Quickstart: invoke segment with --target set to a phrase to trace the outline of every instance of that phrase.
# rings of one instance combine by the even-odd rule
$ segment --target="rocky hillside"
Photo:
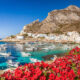
[[[38,21],[40,20],[37,20],[31,23],[32,24],[25,25],[22,31],[21,30],[22,35],[24,33],[28,33],[26,32],[30,33],[28,32],[33,33],[48,33],[46,34],[51,33],[60,33],[58,34],[70,31],[76,31],[80,32],[80,8],[79,8],[76,6],[72,5],[64,9],[58,10],[54,10],[48,13],[48,16],[45,18],[47,19],[45,19],[41,22]]]

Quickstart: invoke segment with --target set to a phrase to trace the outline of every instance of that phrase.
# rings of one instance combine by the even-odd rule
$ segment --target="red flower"
[[[58,58],[52,63],[50,64],[48,64],[42,61],[43,62],[38,62],[31,64],[31,63],[23,65],[25,66],[20,66],[13,71],[12,72],[9,70],[3,74],[1,76],[0,74],[0,78],[3,77],[7,80],[48,80],[46,79],[51,80],[75,80],[75,78],[80,79],[80,56],[79,51],[80,53],[80,48],[77,47],[73,49],[69,52],[69,55]],[[73,55],[75,54],[73,53],[79,53],[77,54]]]

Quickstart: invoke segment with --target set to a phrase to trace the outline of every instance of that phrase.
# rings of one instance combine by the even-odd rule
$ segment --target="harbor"
[[[54,60],[56,54],[56,57],[64,56],[65,54],[66,53],[73,48],[77,46],[80,46],[79,44],[74,44],[76,45],[72,44],[65,44],[59,43],[61,44],[55,43],[37,42],[26,42],[25,44],[15,43],[7,42],[9,43],[5,42],[0,42],[0,49],[1,47],[0,54],[0,70],[4,70],[10,68],[15,68],[19,66],[20,65],[24,65],[26,63],[33,63],[37,62],[46,61]]]

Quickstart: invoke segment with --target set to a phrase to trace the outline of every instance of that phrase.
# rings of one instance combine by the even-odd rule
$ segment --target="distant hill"
[[[29,24],[24,26],[23,30],[20,32],[27,33],[27,32],[30,33],[28,32],[33,33],[58,33],[58,34],[70,31],[76,31],[80,33],[80,8],[76,6],[72,5],[70,5],[70,6],[64,9],[58,10],[54,10],[48,13],[48,16],[45,18],[47,19],[45,19],[41,22],[38,21],[40,20],[37,20]]]

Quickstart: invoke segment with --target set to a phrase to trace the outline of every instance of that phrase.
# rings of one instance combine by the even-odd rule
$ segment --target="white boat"
[[[41,49],[45,50],[49,50],[49,48],[47,47],[45,47]]]
[[[34,58],[30,58],[30,61],[33,62],[41,62],[41,61]]]
[[[1,56],[9,57],[11,54],[12,53],[0,53]]]
[[[24,47],[22,44],[16,44],[15,48],[17,48],[17,50],[21,50],[22,51]]]
[[[1,44],[0,47],[0,51],[5,50],[7,49],[7,45],[5,44]]]
[[[33,51],[33,48],[26,48],[27,51]]]
[[[51,50],[55,48],[57,46],[53,45],[51,46],[49,46],[50,51]]]
[[[12,62],[12,60],[8,60],[8,62],[7,63],[9,67],[18,67],[19,63],[20,62]]]
[[[52,50],[56,47],[53,45],[52,46],[48,46],[41,48],[44,50]]]
[[[21,55],[24,57],[27,57],[32,55],[30,53],[22,52],[21,51]]]

